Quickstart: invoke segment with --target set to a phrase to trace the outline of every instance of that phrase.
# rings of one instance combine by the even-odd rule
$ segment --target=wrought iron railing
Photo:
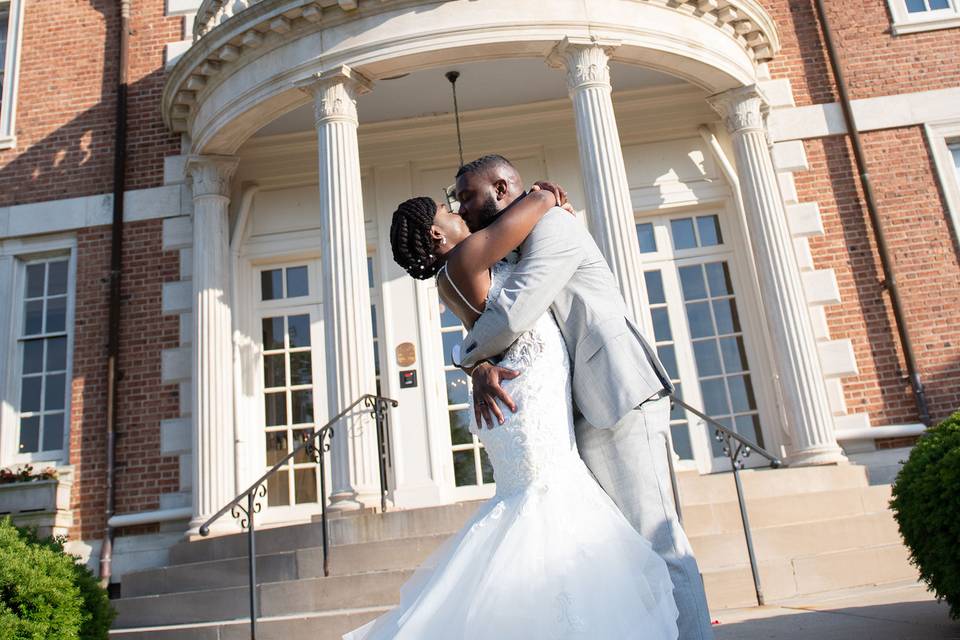
[[[388,423],[388,408],[399,406],[397,401],[377,395],[365,394],[343,410],[301,443],[291,452],[279,461],[251,485],[207,520],[199,529],[201,536],[207,536],[211,525],[227,513],[240,522],[241,528],[247,531],[248,549],[249,599],[251,640],[256,638],[258,609],[256,579],[256,541],[255,514],[260,512],[262,507],[260,500],[267,495],[267,481],[290,460],[303,451],[319,465],[321,521],[324,577],[329,575],[329,543],[326,498],[326,468],[325,455],[330,449],[335,424],[355,411],[369,411],[376,421],[378,449],[381,509],[386,512],[387,477],[386,470],[386,453],[383,442]]]
[[[730,461],[734,478],[738,502],[745,539],[758,605],[763,607],[765,603],[752,537],[742,483],[739,475],[744,466],[744,459],[749,457],[754,452],[760,456],[767,459],[771,468],[779,468],[782,464],[780,459],[748,439],[723,425],[675,396],[671,395],[671,400],[710,425],[714,430],[715,439],[723,444],[723,452]],[[678,517],[682,524],[682,515],[678,485],[673,465],[673,454],[668,438],[667,447],[667,456],[669,461],[673,493]]]

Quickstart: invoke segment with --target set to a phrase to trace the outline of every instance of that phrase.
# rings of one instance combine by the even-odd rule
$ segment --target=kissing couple
[[[516,168],[502,156],[488,155],[460,167],[456,177],[457,214],[426,196],[406,200],[393,214],[390,240],[395,261],[416,279],[435,278],[441,299],[470,329],[453,361],[472,376],[474,413],[470,428],[486,448],[494,470],[496,492],[459,532],[438,549],[402,588],[400,605],[343,638],[347,640],[528,640],[551,639],[618,640],[706,640],[713,637],[702,581],[688,540],[679,523],[672,495],[667,455],[671,383],[657,357],[631,320],[618,284],[586,227],[573,215],[562,188],[542,181],[526,192]]]

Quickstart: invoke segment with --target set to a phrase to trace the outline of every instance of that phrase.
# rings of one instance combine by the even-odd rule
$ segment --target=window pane
[[[950,0],[929,0],[930,9],[933,10],[950,9]]]
[[[443,355],[443,361],[445,365],[452,365],[452,353],[453,347],[460,344],[462,339],[462,334],[458,331],[442,333]]]
[[[298,447],[305,443],[313,436],[314,432],[313,427],[308,429],[302,429],[293,431],[293,447]],[[293,458],[293,463],[308,463],[313,462],[313,456],[309,451],[310,447],[304,447]]]
[[[440,304],[441,327],[453,327],[462,325],[461,321],[456,316],[442,301]]]
[[[43,349],[44,341],[35,339],[23,343],[23,353],[22,374],[40,373],[43,368]]]
[[[48,272],[47,295],[64,295],[67,291],[67,273],[68,261],[64,261],[50,262],[48,268]]]
[[[312,355],[310,351],[290,353],[290,381],[291,385],[312,384]]]
[[[673,420],[686,420],[686,412],[683,407],[676,403],[672,403],[670,419]],[[674,385],[674,397],[679,400],[683,400],[682,386],[679,382]]]
[[[312,423],[314,419],[313,402],[313,393],[311,389],[297,390],[291,392],[292,412],[292,424],[299,424]]]
[[[46,377],[44,410],[61,410],[64,408],[65,396],[65,374],[54,374]]]
[[[922,12],[926,11],[925,0],[906,0],[906,3],[908,12],[913,13]]]
[[[485,449],[480,449],[480,455],[482,478],[483,484],[490,484],[494,482],[494,474],[492,465]]]
[[[703,395],[705,412],[708,416],[713,417],[724,415],[729,413],[723,379],[701,380],[701,388]]]
[[[286,392],[279,392],[275,393],[268,393],[264,395],[265,409],[265,426],[277,426],[287,424],[286,417]]]
[[[697,217],[697,227],[700,238],[700,246],[715,246],[723,243],[719,225],[718,217],[715,215]]]
[[[306,296],[309,294],[308,287],[308,271],[306,266],[290,267],[286,271],[286,282],[287,288],[286,293],[286,297],[290,298],[295,297]]]
[[[449,412],[450,431],[452,444],[469,444],[473,442],[473,437],[469,430],[471,409],[460,409]]]
[[[693,460],[693,455],[688,423],[675,424],[670,426],[674,451],[681,460]]]
[[[460,370],[446,371],[446,385],[448,404],[453,405],[469,403],[469,388],[468,379],[465,373]]]
[[[28,453],[37,452],[39,448],[40,416],[21,418],[20,426],[19,453]]]
[[[264,318],[262,321],[262,336],[263,348],[266,350],[274,350],[284,348],[283,328],[283,317],[275,317],[271,318]]]
[[[372,334],[374,339],[378,338],[378,327],[376,306],[371,304],[371,318]]]
[[[717,347],[716,340],[710,339],[698,341],[693,343],[694,354],[698,372],[700,377],[713,376],[722,374],[719,351]]]
[[[692,338],[698,338],[707,337],[715,335],[712,321],[710,313],[709,303],[703,302],[699,303],[687,304],[686,309]]]
[[[268,355],[264,356],[264,386],[268,388],[275,387],[282,387],[286,385],[285,368],[285,356],[282,354]]]
[[[734,294],[729,274],[729,270],[726,262],[716,262],[705,265],[710,293],[711,296],[721,296]]]
[[[46,339],[46,370],[51,371],[66,370],[66,349],[67,341],[66,337]]]
[[[287,430],[282,431],[269,432],[265,433],[265,440],[266,462],[267,466],[271,467],[281,460],[289,453],[288,448],[288,439]]]
[[[22,379],[20,412],[31,412],[40,411],[42,376],[34,376],[32,377],[26,377]]]
[[[288,471],[284,469],[277,472],[273,477],[268,480],[268,506],[284,506],[289,505],[289,488]]]
[[[744,344],[741,337],[726,337],[720,339],[720,347],[722,355],[724,367],[727,373],[735,373],[747,370],[747,359]]]
[[[704,282],[703,273],[703,268],[699,265],[680,267],[678,270],[680,276],[683,295],[685,301],[699,300],[707,297],[706,287]]]
[[[381,374],[379,344],[376,340],[373,344],[374,360],[374,370],[375,376],[379,377]]]
[[[65,330],[66,314],[66,306],[67,300],[65,296],[47,298],[46,323],[45,331],[48,333],[61,332]]]
[[[310,467],[308,468],[299,468],[294,471],[295,481],[295,501],[297,504],[317,502],[317,492],[316,467]]]
[[[42,333],[43,329],[42,323],[43,319],[43,300],[36,300],[25,303],[24,335],[33,335]]]
[[[654,330],[655,340],[659,342],[668,341],[672,340],[672,336],[670,326],[668,313],[666,308],[651,309]]]
[[[289,348],[306,347],[310,346],[310,321],[308,315],[297,315],[288,317],[289,343]]]
[[[954,163],[958,173],[958,179],[960,179],[960,144],[957,144],[950,147],[952,154]]]
[[[652,223],[642,223],[636,225],[638,239],[641,253],[653,253],[657,251],[656,243],[654,233],[654,228]]]
[[[261,271],[261,300],[269,300],[280,299],[283,297],[282,284],[282,269]]]
[[[477,479],[474,455],[474,450],[458,451],[453,452],[453,460],[455,483],[456,486],[468,486],[477,484]]]
[[[732,376],[727,378],[730,391],[733,412],[738,413],[750,411],[756,409],[756,405],[751,382],[749,374],[741,376]]]
[[[697,247],[692,218],[683,218],[671,221],[671,227],[674,249],[679,250],[695,248]]]
[[[373,288],[375,283],[374,277],[373,264],[373,259],[368,256],[367,262],[368,288]]]
[[[64,413],[54,413],[45,415],[43,419],[43,451],[55,451],[63,448],[64,425]]]
[[[25,297],[30,298],[42,297],[44,294],[44,282],[46,263],[35,264],[27,265],[26,270],[26,293]]]
[[[667,373],[671,380],[675,380],[679,378],[676,355],[674,346],[670,345],[657,346],[657,353]]]
[[[746,416],[740,416],[736,418],[736,432],[751,440],[759,446],[763,446],[762,441],[762,434],[760,430],[759,420],[756,415],[750,415]]]
[[[649,304],[653,305],[666,303],[665,294],[663,286],[662,276],[660,271],[647,271],[644,274],[648,300]]]
[[[719,335],[737,333],[741,331],[735,300],[731,298],[718,300],[713,301],[712,305],[717,324],[717,330]]]

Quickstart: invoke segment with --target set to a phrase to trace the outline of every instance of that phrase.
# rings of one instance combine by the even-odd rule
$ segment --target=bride
[[[578,454],[573,429],[570,364],[563,337],[548,311],[502,355],[501,365],[518,373],[504,384],[518,407],[493,428],[479,428],[474,417],[471,425],[489,454],[496,480],[496,495],[480,507],[472,519],[425,562],[401,590],[401,604],[383,616],[344,636],[344,640],[529,640],[552,639],[617,640],[624,639],[671,640],[677,637],[677,614],[666,564],[637,533],[592,476]],[[466,325],[471,327],[514,266],[503,259],[521,244],[546,211],[560,204],[552,191],[534,188],[484,230],[471,234],[462,218],[425,196],[403,202],[392,217],[391,238],[394,259],[416,279],[436,277],[441,297]]]

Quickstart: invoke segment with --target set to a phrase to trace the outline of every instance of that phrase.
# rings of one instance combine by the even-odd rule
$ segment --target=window
[[[376,265],[374,256],[368,256],[367,261],[368,284],[371,306],[371,316],[373,339],[373,347],[375,382],[377,395],[383,395],[382,375],[385,370],[382,360],[381,342],[382,330],[379,323],[380,315],[379,311],[382,307],[382,302],[375,275],[376,271]],[[389,423],[384,423],[379,435],[381,447],[380,454],[384,461],[387,473],[388,486],[393,476],[392,455],[392,449],[390,437]]]
[[[14,132],[14,115],[16,101],[17,79],[17,70],[19,58],[19,47],[21,28],[22,0],[0,0],[0,149],[12,147],[15,143]]]
[[[637,223],[637,230],[643,261],[647,299],[655,348],[681,399],[703,408],[706,414],[762,446],[763,440],[755,377],[748,351],[751,336],[741,320],[742,292],[736,287],[734,252],[723,232],[720,215],[704,214],[663,216]],[[670,422],[671,439],[676,456],[682,461],[699,461],[704,468],[714,467],[723,450],[709,429],[691,430],[691,419],[681,407],[675,405]]]
[[[45,461],[58,462],[64,459],[69,422],[70,366],[71,295],[70,260],[69,255],[50,258],[22,261],[22,282],[17,308],[18,318],[18,362],[16,378],[18,418],[15,457],[16,461]]]
[[[943,193],[949,220],[954,236],[955,241],[960,242],[960,120],[925,123],[926,134],[938,180]]]
[[[439,310],[440,314],[444,372],[454,475],[455,487],[477,487],[494,483],[492,466],[484,449],[478,438],[469,431],[472,411],[469,400],[470,381],[465,373],[453,365],[451,354],[454,346],[460,343],[465,333],[462,323],[441,301]]]
[[[956,179],[960,184],[960,143],[955,143],[948,146],[951,153],[954,165]]]
[[[888,0],[893,18],[893,31],[896,35],[922,31],[954,27],[960,26],[960,13],[958,0]]]

